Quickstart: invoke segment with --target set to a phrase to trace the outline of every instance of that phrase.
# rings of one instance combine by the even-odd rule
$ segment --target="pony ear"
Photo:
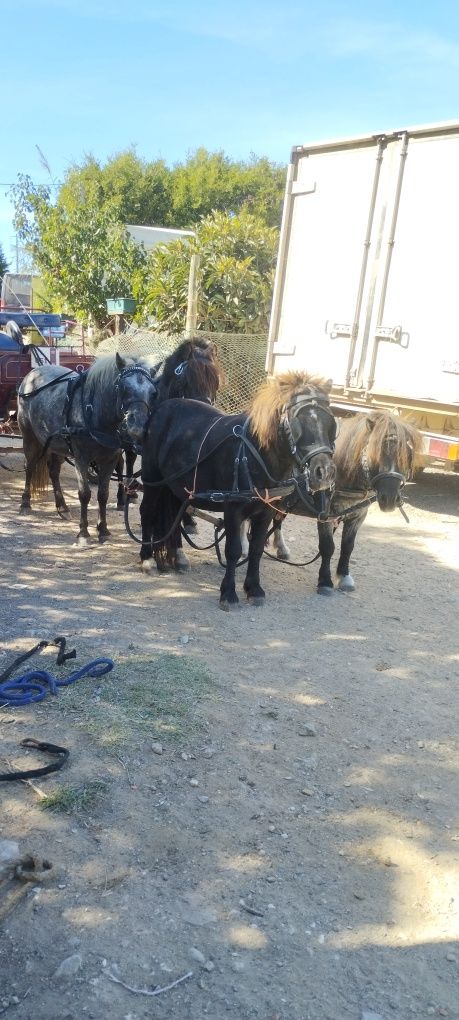
[[[125,366],[125,361],[117,351],[116,353],[116,364],[119,371],[123,371],[122,370]]]

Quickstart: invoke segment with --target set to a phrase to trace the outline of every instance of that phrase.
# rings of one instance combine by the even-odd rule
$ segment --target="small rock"
[[[270,833],[274,833],[276,830],[276,828],[274,824],[270,824],[269,826],[268,824],[268,830]]]
[[[204,954],[195,947],[190,947],[188,955],[194,960],[203,966],[206,961]]]
[[[361,1013],[361,1020],[384,1020],[382,1014],[374,1012],[375,1011],[363,1009]]]
[[[302,795],[309,797],[310,797],[314,795],[314,791],[312,790],[307,788],[303,788],[301,791]]]
[[[6,863],[15,862],[19,856],[19,846],[17,842],[2,839],[0,842],[0,863]]]
[[[80,954],[73,954],[63,960],[55,972],[54,977],[57,978],[69,978],[75,976],[81,968],[84,963]]]
[[[451,962],[455,963],[457,961],[457,957],[454,952],[448,952],[446,955],[446,961]]]
[[[391,664],[384,661],[380,661],[375,664],[375,669],[379,671],[385,671],[391,668]],[[369,1020],[372,1020],[371,1016]],[[374,1015],[377,1016],[377,1014]]]
[[[233,971],[237,973],[241,972],[245,969],[245,965],[243,961],[239,959],[234,959],[232,962],[231,966]]]
[[[317,729],[314,724],[303,724],[301,728],[298,732],[298,736],[317,736]]]
[[[193,778],[189,780],[189,784],[194,787],[198,787],[199,785],[199,781],[195,778]]]
[[[162,755],[163,753],[163,747],[161,743],[159,742],[153,742],[151,746],[151,751],[156,754],[158,755]]]
[[[204,795],[199,795],[198,798],[197,798],[199,802],[203,804],[208,803],[209,799],[209,797]]]
[[[183,634],[178,639],[180,644],[184,645],[188,644],[190,640],[190,638],[188,634]]]
[[[354,890],[353,892],[353,896],[358,900],[363,900],[365,899],[365,895],[359,890]],[[369,1017],[369,1020],[371,1020],[371,1017]]]
[[[215,966],[213,962],[211,960],[207,960],[204,965],[204,969],[209,973],[213,971]]]

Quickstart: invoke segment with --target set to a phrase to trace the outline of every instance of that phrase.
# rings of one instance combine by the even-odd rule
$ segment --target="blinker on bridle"
[[[307,448],[303,457],[298,453],[297,446],[293,434],[289,414],[294,418],[298,415],[299,411],[303,408],[317,409],[324,412],[331,418],[336,430],[336,424],[334,416],[324,398],[315,395],[307,396],[299,394],[287,405],[283,409],[280,421],[280,428],[286,437],[292,457],[303,473],[313,457],[323,453],[333,456],[335,446],[323,445],[316,445]]]

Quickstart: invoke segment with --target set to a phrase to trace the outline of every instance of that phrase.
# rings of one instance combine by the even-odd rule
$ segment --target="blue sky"
[[[61,180],[67,168],[91,153],[101,160],[134,144],[140,157],[175,163],[199,146],[224,150],[230,157],[247,158],[251,152],[287,164],[291,145],[327,138],[374,132],[459,118],[459,5],[456,0],[443,0],[427,5],[415,0],[379,3],[278,0],[177,1],[168,4],[151,0],[6,0],[1,0],[2,23],[3,143],[0,147],[0,242],[8,259],[13,255],[12,207],[4,192],[19,172],[28,173],[36,183],[50,182],[35,146],[43,151],[55,179]]]

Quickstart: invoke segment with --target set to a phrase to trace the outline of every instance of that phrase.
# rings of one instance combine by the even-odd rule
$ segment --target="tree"
[[[204,248],[207,243],[204,223],[213,223],[211,243],[212,251],[218,222],[225,235],[231,217],[235,226],[229,233],[233,244],[242,248],[244,254],[240,255],[222,238],[213,268],[210,252],[206,264],[206,288],[213,291],[212,320],[232,322],[236,318],[237,302],[241,294],[248,322],[266,321],[265,293],[250,243],[250,229],[260,241],[260,231],[279,223],[283,189],[283,171],[265,159],[252,158],[248,163],[233,161],[222,152],[211,154],[204,149],[199,149],[183,163],[169,169],[162,160],[150,163],[140,160],[134,151],[128,150],[113,157],[103,166],[91,155],[81,165],[72,167],[56,193],[44,185],[36,186],[28,176],[20,175],[12,191],[15,203],[15,225],[18,235],[42,276],[53,308],[102,324],[106,321],[105,303],[106,297],[138,295],[141,308],[156,304],[151,273],[145,277],[146,254],[126,235],[125,224],[132,223],[194,228],[197,221]],[[173,297],[174,315],[181,306],[182,294]],[[210,312],[202,305],[202,320],[210,323]],[[220,221],[211,218],[218,213],[223,217]],[[257,301],[261,302],[258,313],[254,308]],[[251,223],[245,233],[243,223]],[[223,252],[229,261],[221,262]],[[240,228],[237,242],[236,223]],[[243,219],[251,213],[252,220]]]
[[[146,252],[132,241],[110,207],[99,209],[96,204],[86,206],[78,205],[70,212],[61,203],[51,204],[48,188],[34,186],[28,177],[22,177],[15,190],[16,230],[27,245],[42,276],[46,290],[60,309],[101,326],[107,321],[106,298],[118,296],[129,296],[132,292],[132,280],[146,262]]]
[[[0,244],[0,278],[9,271],[9,265],[3,251],[3,248]]]
[[[191,255],[195,251],[200,257],[198,312],[198,328],[210,331],[258,333],[267,330],[271,299],[278,239],[277,229],[267,226],[251,214],[244,211],[237,216],[229,216],[222,212],[216,211],[201,221],[193,239],[179,240],[167,245],[160,245],[150,254],[146,268],[146,275],[136,293],[140,305],[146,315],[151,315],[165,332],[180,334],[184,330],[186,318],[188,283]]]
[[[171,210],[172,222],[177,226],[193,226],[202,218],[217,210],[233,215],[242,210],[250,211],[268,226],[279,226],[280,222],[285,176],[285,169],[253,155],[249,163],[233,161],[222,152],[212,153],[200,147],[185,163],[176,165],[172,171]]]

